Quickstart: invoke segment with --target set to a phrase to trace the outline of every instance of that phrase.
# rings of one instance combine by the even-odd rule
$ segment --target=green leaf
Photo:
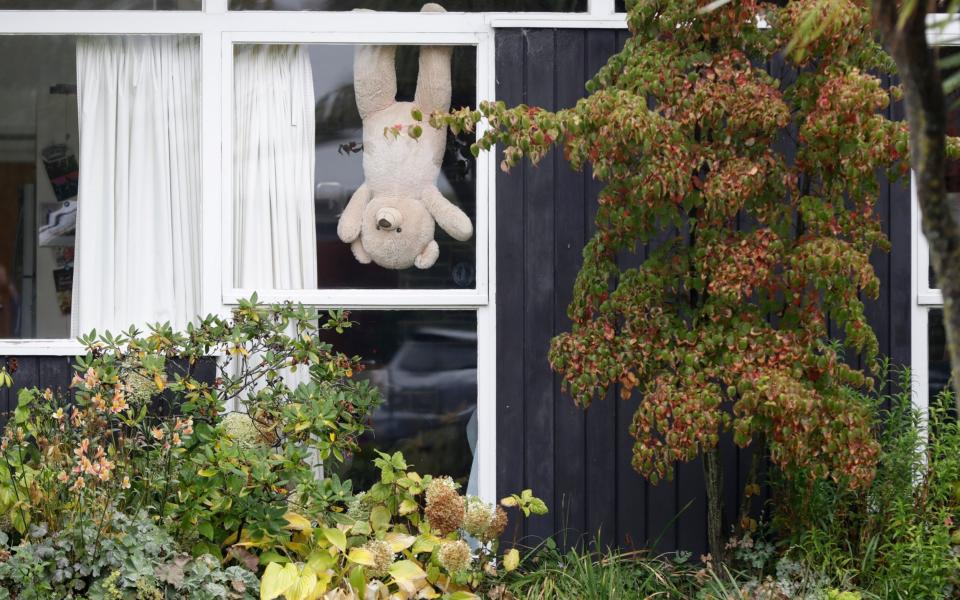
[[[347,547],[347,541],[344,532],[335,528],[324,528],[323,533],[327,540],[342,552],[345,552]]]
[[[213,527],[210,522],[205,521],[200,523],[197,528],[198,532],[207,539],[212,541],[214,537],[214,532]]]
[[[366,579],[364,571],[362,567],[358,566],[353,569],[350,574],[349,579],[350,584],[357,594],[362,597],[366,587]]]
[[[377,505],[371,510],[370,519],[374,531],[378,531],[383,530],[389,527],[391,518],[391,513],[384,505]]]

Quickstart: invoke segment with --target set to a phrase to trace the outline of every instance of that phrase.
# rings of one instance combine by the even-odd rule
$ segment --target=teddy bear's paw
[[[434,265],[439,256],[439,246],[435,240],[431,240],[424,249],[414,260],[414,265],[420,269],[428,269]]]
[[[436,3],[426,3],[421,9],[421,12],[427,12],[442,13],[446,11],[442,6]]]
[[[361,239],[355,239],[351,245],[351,249],[357,261],[363,264],[371,264],[372,258],[363,246]]]

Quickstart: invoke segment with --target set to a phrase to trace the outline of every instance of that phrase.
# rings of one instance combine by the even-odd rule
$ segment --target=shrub
[[[909,371],[903,371],[898,392],[870,399],[881,413],[884,425],[879,435],[881,453],[876,476],[869,487],[853,491],[829,482],[817,480],[798,474],[791,478],[781,477],[775,482],[774,527],[792,547],[791,554],[837,581],[850,581],[881,598],[951,598],[960,596],[960,433],[955,414],[951,414],[952,396],[948,389],[932,402],[927,417],[911,404]]]
[[[476,593],[489,591],[491,579],[498,571],[495,561],[499,538],[508,523],[503,507],[487,504],[477,497],[460,495],[454,482],[449,477],[433,477],[410,470],[402,455],[379,453],[374,465],[380,470],[380,480],[366,492],[353,498],[346,514],[331,513],[329,524],[314,523],[296,514],[288,514],[289,528],[297,532],[280,551],[261,556],[261,560],[271,559],[263,576],[262,600],[271,600],[281,595],[290,600],[333,596],[345,600],[362,597],[399,597],[436,598],[442,596],[458,600],[477,598]],[[516,507],[525,515],[546,513],[546,506],[528,490],[500,501],[504,507]],[[520,558],[516,549],[503,556],[503,569],[512,571]]]
[[[44,526],[32,526],[18,545],[10,548],[6,534],[0,533],[0,552],[5,558],[0,564],[0,599],[39,600],[81,598],[96,600],[132,598],[147,600],[253,600],[257,597],[258,581],[254,573],[239,566],[222,567],[220,561],[209,555],[194,557],[176,552],[173,539],[144,514],[131,517],[121,514],[111,515],[109,532],[83,522],[51,534]]]

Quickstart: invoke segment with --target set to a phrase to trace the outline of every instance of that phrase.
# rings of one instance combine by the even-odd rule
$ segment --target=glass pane
[[[0,0],[0,10],[202,10],[202,0]]]
[[[626,12],[626,4],[625,0],[615,0],[615,11],[619,13]]]
[[[362,8],[384,11],[420,11],[426,0],[230,0],[229,4],[230,10],[282,10],[293,11],[304,10],[327,11],[345,11]],[[449,11],[490,11],[539,12],[585,12],[587,8],[587,0],[444,0],[439,3]]]
[[[928,348],[928,398],[931,403],[947,385],[950,375],[950,363],[946,343],[942,309],[931,309],[928,314],[928,336],[927,340]]]
[[[0,338],[69,338],[92,329],[118,331],[131,325],[168,321],[181,328],[199,312],[199,74],[199,38],[168,36],[7,36],[0,36],[0,82],[0,319]],[[89,231],[91,235],[78,237],[77,230]]]
[[[74,245],[73,227],[78,187],[78,158],[79,147],[76,86],[76,38],[56,36],[0,36],[0,55],[9,57],[0,63],[0,104],[4,107],[0,111],[0,338],[69,338]]]
[[[954,219],[960,219],[960,161],[955,160],[947,162],[945,182],[946,188]],[[960,135],[960,92],[954,91],[947,100],[949,109],[947,123],[947,134],[953,136]],[[956,55],[960,49],[955,47],[945,47],[940,49],[941,60]],[[937,289],[937,282],[931,260],[928,275],[928,284],[931,289]],[[944,79],[957,72],[957,68],[947,70],[943,73]]]
[[[440,250],[432,266],[412,264],[424,241],[409,256],[406,268],[387,268],[374,261],[363,264],[354,256],[355,247],[338,237],[338,222],[349,201],[364,183],[373,191],[370,206],[396,207],[400,218],[412,222],[410,207],[420,203],[405,193],[391,205],[389,192],[381,196],[364,172],[364,134],[354,89],[354,61],[358,47],[344,45],[276,46],[240,45],[235,54],[236,107],[235,142],[235,281],[238,288],[394,288],[475,288],[476,243],[473,236],[463,242],[453,238],[438,224],[433,235]],[[476,164],[469,148],[474,136],[447,132],[441,167],[435,178],[435,188],[474,224],[476,220]],[[392,151],[401,150],[392,159],[405,161],[386,175],[401,184],[424,169],[411,157],[425,147],[428,134],[435,132],[425,121],[423,138],[412,140],[405,132],[390,138],[383,124],[368,127],[372,143],[381,143],[377,161],[370,160],[367,168],[390,164]],[[410,128],[412,103],[417,83],[419,47],[401,46],[396,48],[395,67],[398,105],[381,111],[395,110],[395,120]],[[473,46],[452,48],[452,107],[474,106],[476,96],[476,51]],[[395,226],[374,232],[374,223],[384,222],[369,216],[370,233],[390,242],[414,235],[417,229]],[[305,247],[313,242],[303,231],[309,221],[315,232],[315,249],[310,253]],[[296,106],[299,132],[291,126],[286,106]]]
[[[367,367],[358,377],[366,378],[378,386],[385,401],[372,417],[372,432],[362,437],[360,453],[349,460],[343,474],[365,490],[379,474],[373,465],[374,449],[391,453],[400,450],[414,469],[421,473],[444,474],[451,476],[466,488],[470,477],[476,438],[477,370],[476,312],[471,311],[355,311],[349,316],[356,324],[342,334],[330,334],[330,340],[339,351],[363,357]]]

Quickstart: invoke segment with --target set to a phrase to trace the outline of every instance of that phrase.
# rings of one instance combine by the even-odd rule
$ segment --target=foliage
[[[270,600],[282,596],[288,600],[378,598],[438,598],[442,595],[453,600],[468,600],[487,587],[490,577],[497,574],[495,560],[499,538],[507,525],[507,515],[501,507],[486,504],[477,497],[460,495],[454,482],[448,477],[437,478],[411,471],[402,455],[380,453],[375,462],[380,471],[380,480],[365,493],[356,496],[345,514],[330,514],[330,523],[315,523],[295,513],[287,514],[288,528],[297,532],[279,553],[272,553],[264,575],[261,600]],[[544,514],[547,507],[528,490],[520,494],[506,498],[500,504],[517,507],[525,514]],[[514,569],[519,559],[517,551],[512,549],[503,558],[503,568],[508,571]]]
[[[951,414],[952,398],[949,392],[944,393],[931,405],[927,420],[911,404],[909,371],[903,371],[899,391],[891,395],[879,395],[873,400],[883,412],[884,427],[880,435],[881,453],[876,476],[870,486],[857,490],[847,490],[829,482],[783,478],[776,482],[775,528],[792,545],[795,556],[834,579],[851,581],[882,598],[935,598],[956,597],[960,592],[960,432],[955,414]]]
[[[120,336],[93,333],[81,339],[88,353],[78,359],[70,394],[38,389],[20,391],[16,410],[0,445],[0,512],[8,516],[15,531],[23,535],[31,523],[42,522],[54,533],[82,522],[109,529],[108,514],[145,511],[192,551],[220,556],[222,547],[232,541],[288,537],[283,516],[292,506],[311,515],[346,503],[351,488],[334,477],[318,480],[314,473],[315,460],[338,461],[356,447],[356,438],[366,429],[365,417],[380,399],[373,386],[350,378],[360,367],[358,360],[338,353],[318,336],[324,330],[350,326],[343,313],[320,314],[297,305],[262,307],[254,299],[241,303],[229,319],[212,316],[178,334],[167,325],[154,327],[145,335],[133,329]],[[234,416],[224,419],[225,409],[241,399],[249,415],[247,436],[239,434]],[[216,363],[217,377],[200,378],[197,373],[217,355],[234,357]]]
[[[44,525],[31,527],[28,535],[16,546],[8,547],[6,534],[0,533],[0,554],[4,559],[0,564],[0,598],[16,598],[20,600],[36,600],[80,598],[99,600],[134,598],[149,600],[255,600],[258,583],[256,575],[240,566],[221,567],[220,561],[209,555],[194,558],[174,552],[174,540],[142,513],[134,518],[119,514],[110,519],[110,531],[104,531],[85,523],[50,534]]]

